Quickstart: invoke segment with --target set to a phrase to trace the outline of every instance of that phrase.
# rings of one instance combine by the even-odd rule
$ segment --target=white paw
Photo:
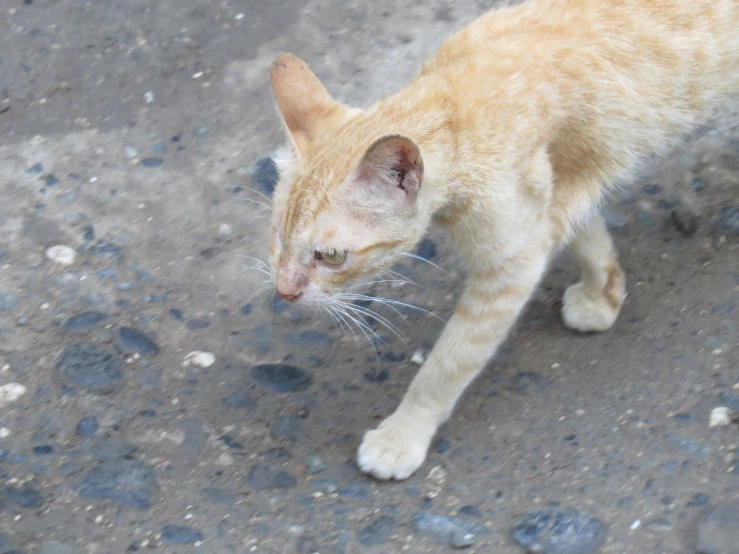
[[[424,462],[429,444],[434,433],[432,429],[419,432],[417,428],[397,422],[391,416],[382,423],[377,429],[366,432],[358,452],[358,465],[362,472],[370,474],[379,479],[388,480],[388,479],[403,480],[411,476]]]
[[[564,295],[562,313],[565,324],[571,329],[582,332],[600,332],[609,329],[614,323],[619,313],[622,301],[616,306],[599,290],[596,296],[586,293],[583,283],[578,283],[569,287]]]

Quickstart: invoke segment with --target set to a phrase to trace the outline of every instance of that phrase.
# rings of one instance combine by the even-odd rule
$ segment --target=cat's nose
[[[277,293],[280,297],[289,302],[296,302],[302,297],[303,293],[302,291],[296,292],[288,292],[282,291],[279,287],[275,289]]]

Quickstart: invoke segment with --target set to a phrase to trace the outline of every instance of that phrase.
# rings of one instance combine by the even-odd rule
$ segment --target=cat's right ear
[[[303,61],[290,53],[281,53],[274,59],[270,72],[270,82],[277,107],[287,131],[288,138],[297,154],[303,154],[309,149],[312,142],[321,131],[322,126],[330,119],[337,116],[346,107],[334,100],[326,89]]]
[[[371,145],[363,157],[355,174],[355,180],[376,197],[384,198],[391,201],[395,205],[404,208],[409,208],[413,206],[423,182],[424,166],[420,151],[415,142],[408,138],[400,135],[388,135],[377,140]]]

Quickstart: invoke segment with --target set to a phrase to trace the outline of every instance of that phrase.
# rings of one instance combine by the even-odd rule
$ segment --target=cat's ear
[[[305,153],[325,122],[339,115],[347,108],[334,100],[326,89],[303,61],[291,54],[281,53],[274,59],[270,72],[270,81],[277,108],[282,118],[292,145],[297,154]]]
[[[374,194],[383,195],[405,206],[413,205],[422,185],[424,169],[423,162],[419,148],[411,139],[398,135],[390,135],[377,140],[369,147],[357,169],[356,178],[360,185],[368,188]]]

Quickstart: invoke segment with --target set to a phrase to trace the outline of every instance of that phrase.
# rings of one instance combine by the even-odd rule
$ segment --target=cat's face
[[[330,304],[337,301],[352,300],[351,295],[360,292],[354,286],[393,264],[400,253],[411,249],[420,237],[416,230],[417,198],[423,178],[423,165],[418,147],[410,140],[399,136],[372,137],[372,131],[362,132],[362,113],[334,102],[303,62],[289,55],[281,55],[276,59],[271,72],[271,79],[277,105],[286,127],[290,144],[276,160],[281,175],[274,196],[274,210],[270,247],[270,259],[277,293],[286,300],[309,305]]]

